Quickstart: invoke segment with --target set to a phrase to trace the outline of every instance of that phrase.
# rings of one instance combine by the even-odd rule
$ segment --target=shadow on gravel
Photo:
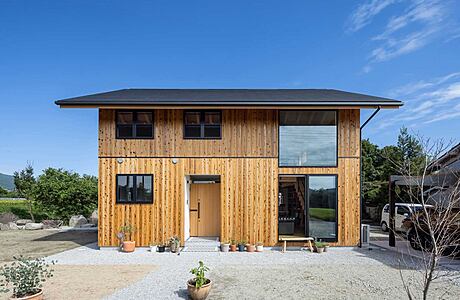
[[[177,295],[180,298],[185,299],[189,299],[188,294],[188,290],[186,289],[180,289],[174,292],[176,296]]]
[[[399,270],[400,269],[412,270],[417,268],[418,266],[415,260],[418,260],[410,256],[403,256],[399,253],[378,247],[374,246],[370,246],[369,248],[353,248],[353,251],[358,253],[363,256],[377,261],[385,265]]]

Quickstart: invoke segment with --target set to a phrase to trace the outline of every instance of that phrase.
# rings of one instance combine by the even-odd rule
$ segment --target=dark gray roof
[[[114,91],[83,96],[55,101],[56,105],[84,106],[125,105],[174,105],[178,106],[185,105],[206,105],[233,106],[240,105],[244,106],[248,105],[255,106],[293,106],[297,105],[314,106],[332,106],[336,105],[345,106],[401,106],[402,102],[397,100],[337,90],[327,89],[124,89]]]

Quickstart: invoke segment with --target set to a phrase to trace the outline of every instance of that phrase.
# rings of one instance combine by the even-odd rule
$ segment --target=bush
[[[0,214],[5,213],[11,213],[15,214],[18,218],[23,219],[29,219],[30,217],[28,205],[26,200],[0,200]],[[33,213],[35,217],[36,221],[41,221],[48,218],[48,216],[38,208],[34,206]]]
[[[10,291],[9,286],[13,285],[13,296],[17,298],[33,295],[39,292],[42,286],[42,283],[48,278],[52,277],[54,270],[50,269],[48,264],[42,259],[38,258],[34,260],[27,259],[22,256],[14,259],[17,261],[11,263],[9,266],[4,266],[0,268],[0,276],[5,279],[0,280],[0,292],[6,293]],[[51,264],[55,264],[53,260]]]
[[[44,172],[38,179],[34,191],[34,197],[37,205],[50,217],[54,219],[60,219],[67,222],[72,215],[82,214],[88,216],[97,206],[97,177],[86,175],[80,176],[79,174],[61,169],[47,168]]]

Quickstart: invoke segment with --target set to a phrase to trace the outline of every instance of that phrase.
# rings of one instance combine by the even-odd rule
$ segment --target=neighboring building
[[[56,101],[62,108],[99,108],[99,246],[114,246],[118,244],[116,235],[122,225],[129,223],[136,227],[135,240],[141,246],[167,241],[171,236],[178,235],[182,242],[191,236],[218,236],[221,241],[244,240],[254,243],[259,241],[269,246],[277,245],[281,236],[309,236],[333,242],[337,245],[351,246],[359,244],[360,232],[360,108],[398,108],[403,102],[389,99],[334,90],[229,89],[127,89]]]

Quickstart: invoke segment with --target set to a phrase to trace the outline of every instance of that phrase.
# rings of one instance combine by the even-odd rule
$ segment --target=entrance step
[[[220,245],[219,238],[217,237],[190,237],[185,243],[184,247],[182,251],[183,252],[218,252],[219,250]]]

